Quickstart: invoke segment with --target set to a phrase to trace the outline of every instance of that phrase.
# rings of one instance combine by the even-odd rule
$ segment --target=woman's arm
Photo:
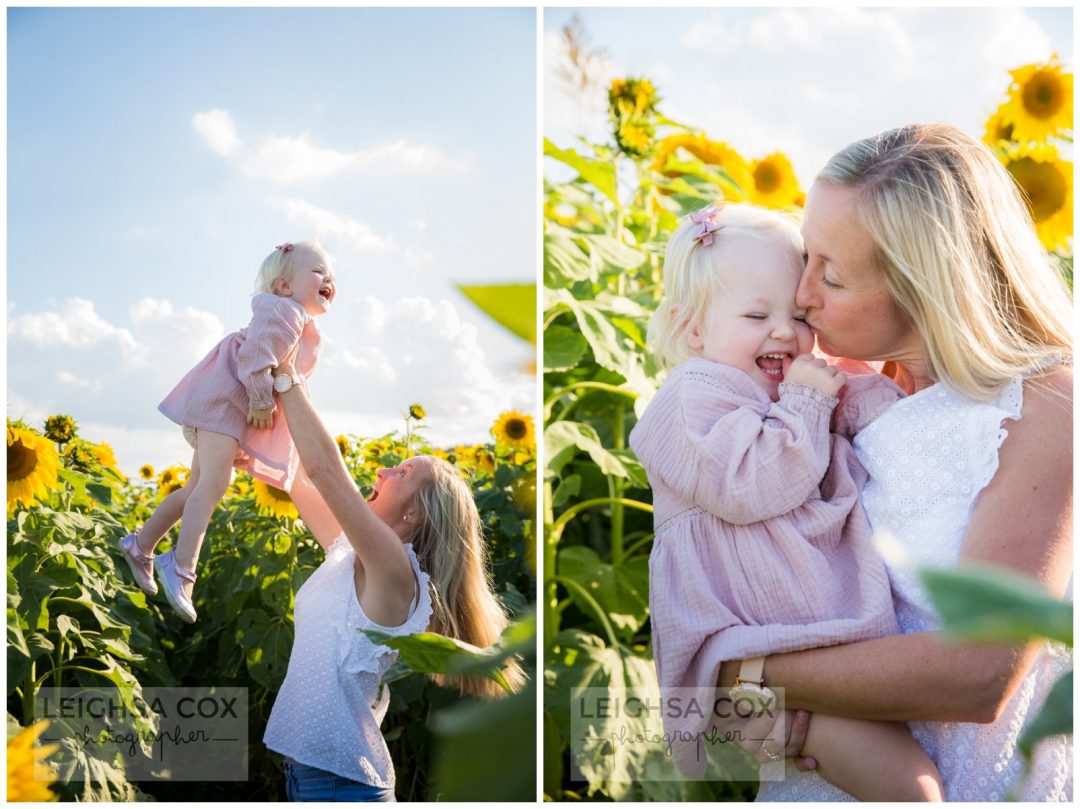
[[[1029,670],[1040,644],[978,644],[947,641],[938,633],[915,633],[767,657],[765,671],[766,684],[784,688],[787,705],[839,715],[875,719],[991,722],[996,719]],[[1009,434],[1000,451],[998,472],[981,494],[974,509],[961,554],[961,563],[993,564],[1037,579],[1053,597],[1062,597],[1071,575],[1072,537],[1072,369],[1059,367],[1026,384],[1022,420],[1005,424]],[[722,668],[721,685],[733,682],[737,663]]]
[[[279,404],[283,409],[303,467],[352,545],[366,572],[364,597],[365,611],[372,620],[385,626],[398,626],[404,621],[415,595],[415,577],[401,538],[370,509],[351,479],[335,442],[319,418],[302,385],[294,385],[288,392],[279,395]],[[292,374],[287,364],[283,363],[278,369]]]

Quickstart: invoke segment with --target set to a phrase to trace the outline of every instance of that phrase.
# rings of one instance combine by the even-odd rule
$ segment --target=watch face
[[[770,710],[776,703],[776,695],[771,689],[750,684],[743,683],[730,688],[728,697],[744,712],[759,715]]]
[[[279,393],[287,392],[292,387],[292,380],[287,376],[281,376],[275,377],[274,382],[274,390]]]

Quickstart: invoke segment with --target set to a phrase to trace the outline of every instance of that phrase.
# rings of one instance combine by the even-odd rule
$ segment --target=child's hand
[[[808,353],[800,355],[790,362],[784,369],[783,381],[810,386],[829,396],[836,397],[847,380],[847,376],[835,367],[830,365],[823,359]]]
[[[247,418],[247,424],[259,429],[268,429],[272,427],[272,418],[275,410],[275,406],[263,409],[250,409]]]

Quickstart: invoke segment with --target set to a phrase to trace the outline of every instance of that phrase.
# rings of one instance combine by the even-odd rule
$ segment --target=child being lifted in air
[[[722,205],[700,210],[677,228],[667,246],[664,267],[664,298],[650,326],[648,343],[669,374],[631,434],[630,443],[647,472],[654,496],[655,539],[650,559],[650,607],[654,657],[661,689],[692,689],[698,705],[714,706],[722,662],[743,661],[733,694],[766,706],[776,697],[762,680],[763,655],[854,641],[898,632],[886,569],[871,544],[871,530],[859,498],[867,477],[848,439],[899,398],[899,389],[873,373],[848,379],[811,353],[814,339],[795,298],[803,267],[803,247],[796,223],[778,214],[746,205]],[[939,771],[902,723],[840,718],[814,713],[802,753],[817,760],[819,775],[860,800],[943,800]],[[689,777],[702,777],[706,766],[700,742],[713,726],[710,717],[688,713],[682,717],[664,716],[678,765]],[[779,762],[784,744],[782,739],[763,742],[762,755]]]
[[[187,485],[165,497],[141,529],[120,539],[120,547],[139,587],[149,595],[156,595],[154,546],[177,521],[183,519],[175,548],[157,557],[157,573],[168,602],[183,620],[192,624],[197,618],[192,599],[196,563],[212,512],[227,490],[234,466],[277,488],[288,490],[311,531],[332,536],[340,532],[332,515],[304,473],[282,411],[275,409],[274,391],[285,392],[293,384],[304,385],[316,366],[322,339],[313,319],[329,311],[337,290],[330,257],[315,241],[281,244],[261,263],[251,304],[252,319],[246,328],[226,336],[185,376],[159,406],[159,410],[182,427],[183,433],[194,452]],[[271,370],[298,345],[297,378],[271,377]]]

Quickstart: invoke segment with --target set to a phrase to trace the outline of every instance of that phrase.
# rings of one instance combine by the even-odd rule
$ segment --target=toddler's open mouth
[[[767,377],[778,381],[783,379],[783,363],[784,359],[791,359],[790,353],[768,353],[761,356],[756,359],[756,364]]]

